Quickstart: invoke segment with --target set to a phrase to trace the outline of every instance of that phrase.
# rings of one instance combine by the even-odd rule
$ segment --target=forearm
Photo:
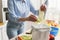
[[[18,21],[20,22],[29,21],[29,19],[27,18],[19,18]]]
[[[39,14],[39,10],[35,10],[33,6],[30,4],[30,10],[34,15],[38,15]]]

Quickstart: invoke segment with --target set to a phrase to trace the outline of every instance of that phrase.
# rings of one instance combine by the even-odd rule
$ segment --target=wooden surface
[[[5,23],[0,22],[0,26],[4,24]]]

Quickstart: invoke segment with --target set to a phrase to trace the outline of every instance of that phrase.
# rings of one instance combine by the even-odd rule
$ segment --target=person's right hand
[[[31,15],[27,18],[29,22],[30,21],[34,21],[33,22],[37,21],[37,17],[33,15]]]

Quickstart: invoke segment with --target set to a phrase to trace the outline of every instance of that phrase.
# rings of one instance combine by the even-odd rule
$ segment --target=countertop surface
[[[55,36],[55,40],[60,40],[60,29],[59,27],[59,31],[56,37]],[[4,23],[0,23],[0,29],[4,27],[4,25],[7,25],[7,21],[6,23],[2,24]],[[15,37],[10,40],[13,40],[17,37]],[[24,34],[24,33],[23,32],[23,34]],[[18,34],[18,36],[19,36],[19,35]]]
[[[60,40],[60,29],[56,37],[55,36],[55,40]],[[20,36],[26,34],[24,33],[20,34],[22,35],[17,35]],[[15,40],[16,37],[15,37],[10,40]]]
[[[0,26],[4,25],[4,23],[0,22]]]

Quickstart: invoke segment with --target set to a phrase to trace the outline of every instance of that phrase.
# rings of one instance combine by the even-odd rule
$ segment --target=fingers
[[[41,5],[40,10],[42,11],[46,11],[46,6],[45,5]]]
[[[30,15],[29,18],[29,20],[34,22],[37,21],[37,17],[33,15]]]

